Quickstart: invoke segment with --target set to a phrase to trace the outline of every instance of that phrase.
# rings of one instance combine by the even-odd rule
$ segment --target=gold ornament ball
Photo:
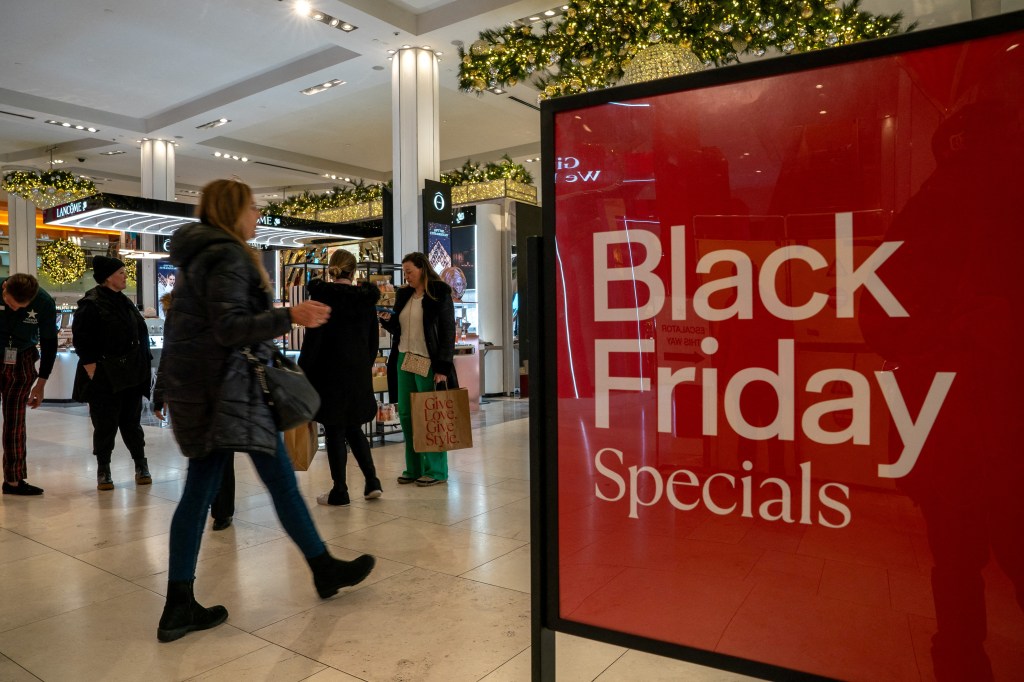
[[[801,18],[806,19],[810,19],[813,15],[813,8],[809,5],[806,4],[802,6],[800,14]]]
[[[470,50],[473,55],[479,56],[483,56],[489,53],[490,49],[488,43],[481,39],[474,42],[471,46]]]
[[[700,60],[691,52],[677,44],[665,43],[657,43],[642,51],[634,58],[624,70],[621,84],[630,84],[644,82],[680,75],[702,71],[704,67]]]

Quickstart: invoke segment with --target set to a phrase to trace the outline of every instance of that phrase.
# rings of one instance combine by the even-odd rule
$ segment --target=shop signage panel
[[[557,373],[558,617],[562,622],[843,680],[1024,680],[1024,456],[1024,284],[1020,277],[1024,227],[1019,197],[1024,176],[1024,31],[764,77],[558,110],[553,115],[555,278]]]

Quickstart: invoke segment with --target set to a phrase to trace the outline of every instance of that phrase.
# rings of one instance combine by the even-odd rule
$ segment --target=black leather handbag
[[[311,421],[319,409],[321,401],[319,395],[300,367],[281,352],[276,350],[270,364],[264,364],[251,351],[247,345],[240,350],[248,361],[264,394],[265,400],[272,411],[278,431],[286,431]]]

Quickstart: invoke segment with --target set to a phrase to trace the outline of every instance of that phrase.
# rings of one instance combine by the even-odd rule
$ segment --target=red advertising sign
[[[1024,202],[1024,32],[1011,33],[805,71],[558,111],[554,115],[557,348],[559,617],[568,621],[824,676],[869,681],[1024,679]]]

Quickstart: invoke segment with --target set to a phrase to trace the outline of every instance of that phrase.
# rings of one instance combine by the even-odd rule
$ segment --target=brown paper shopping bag
[[[442,452],[473,447],[468,390],[464,388],[411,393],[411,411],[414,449],[418,452]]]
[[[296,471],[307,471],[319,447],[318,438],[318,427],[316,422],[310,421],[283,432],[285,447]]]

